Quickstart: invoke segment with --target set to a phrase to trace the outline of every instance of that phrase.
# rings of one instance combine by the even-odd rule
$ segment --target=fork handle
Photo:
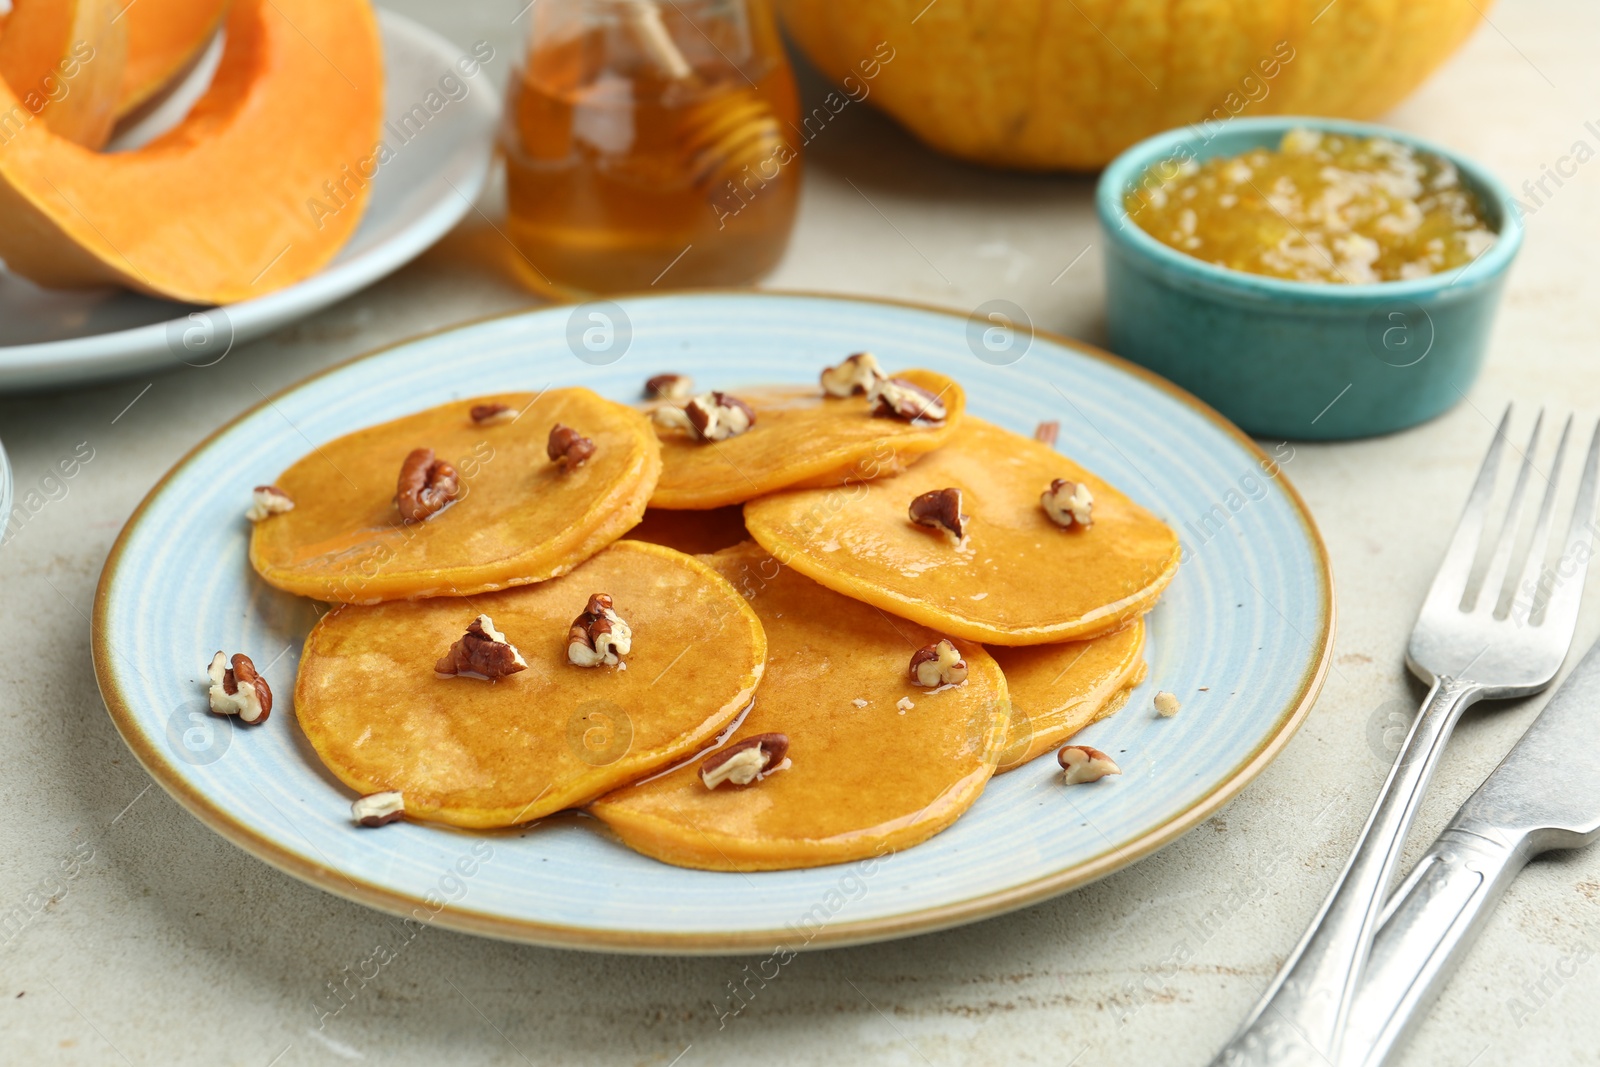
[[[1404,841],[1450,733],[1463,711],[1483,696],[1483,688],[1474,683],[1442,677],[1435,682],[1414,722],[1348,863],[1317,916],[1241,1030],[1213,1061],[1214,1067],[1322,1067],[1336,1060],[1359,977],[1370,951],[1387,887],[1391,882]]]
[[[1402,1046],[1482,928],[1490,912],[1534,852],[1527,837],[1510,838],[1503,832],[1487,828],[1477,833],[1463,825],[1459,817],[1437,839],[1393,897],[1386,910],[1352,1008],[1343,1049],[1343,1063],[1353,1067],[1380,1067]]]

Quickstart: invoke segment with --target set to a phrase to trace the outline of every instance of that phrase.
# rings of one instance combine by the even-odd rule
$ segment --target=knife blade
[[[1600,838],[1600,645],[1590,649],[1504,759],[1453,818],[1388,903],[1353,1004],[1340,1061],[1341,1067],[1375,1067],[1388,1062],[1416,1027],[1511,882],[1533,856],[1549,850],[1583,847]]]

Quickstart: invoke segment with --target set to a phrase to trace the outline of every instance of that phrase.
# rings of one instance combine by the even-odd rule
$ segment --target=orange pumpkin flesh
[[[275,290],[313,274],[332,258],[358,224],[382,150],[376,148],[382,115],[383,71],[378,27],[367,0],[238,0],[226,23],[226,48],[210,89],[178,126],[140,150],[110,154],[91,153],[33,122],[0,144],[0,255],[10,269],[46,287],[121,285],[165,298],[205,304],[237,302]],[[0,85],[0,115],[19,105],[12,90]]]
[[[38,118],[54,135],[87,148],[100,148],[109,138],[116,118],[115,95],[123,71],[128,43],[119,0],[16,0],[14,9],[0,24],[0,79],[11,88],[15,105],[0,109],[0,143],[15,137],[21,128]]]
[[[115,113],[119,119],[139,108],[186,71],[213,37],[228,8],[229,0],[138,0],[123,8],[120,20],[127,28],[128,55],[117,90]]]

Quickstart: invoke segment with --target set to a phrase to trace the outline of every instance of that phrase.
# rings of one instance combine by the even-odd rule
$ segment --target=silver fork
[[[1524,561],[1507,584],[1544,417],[1540,411],[1481,583],[1474,592],[1468,582],[1479,550],[1512,411],[1506,408],[1451,541],[1414,626],[1406,655],[1409,668],[1432,686],[1347,865],[1313,923],[1243,1027],[1217,1057],[1213,1065],[1286,1067],[1337,1064],[1350,1008],[1406,835],[1450,734],[1465,709],[1480,700],[1522,697],[1541,691],[1551,683],[1569,651],[1593,543],[1592,528],[1600,454],[1600,425],[1591,441],[1561,559],[1574,561],[1575,569],[1524,615],[1514,596],[1519,589],[1542,588],[1555,493],[1571,427],[1570,416],[1563,429]]]

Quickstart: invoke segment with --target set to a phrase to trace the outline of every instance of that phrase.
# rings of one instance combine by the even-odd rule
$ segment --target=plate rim
[[[429,923],[476,935],[547,947],[636,954],[726,955],[768,950],[794,940],[782,927],[726,933],[611,930],[515,918],[447,904],[436,911],[424,899],[357,878],[336,867],[300,856],[232,818],[180,775],[135,725],[131,702],[116,685],[106,641],[106,618],[123,551],[140,518],[175,477],[225,432],[283,397],[356,363],[417,342],[496,321],[585,303],[566,300],[485,315],[413,335],[336,362],[263,398],[205,436],[174,463],[148,491],[118,533],[100,574],[91,615],[91,651],[99,693],[119,734],[151,778],[203,824],[245,852],[306,883],[344,899],[403,918],[425,908]],[[847,946],[935,932],[1014,911],[1095,881],[1144,858],[1192,830],[1238,795],[1291,741],[1315,704],[1331,666],[1337,614],[1334,580],[1328,550],[1311,512],[1285,472],[1276,478],[1302,527],[1315,557],[1320,616],[1312,660],[1272,730],[1213,789],[1158,826],[1090,860],[1016,886],[902,914],[828,925],[797,950]],[[1035,327],[1032,334],[1130,374],[1188,406],[1264,463],[1271,459],[1246,433],[1204,402],[1156,373],[1086,342]],[[603,299],[619,303],[701,296],[739,299],[752,296],[846,301],[907,309],[962,320],[969,316],[956,309],[902,299],[795,289],[709,288],[610,294]]]
[[[225,312],[235,331],[234,345],[249,343],[294,322],[300,321],[369,287],[401,269],[435,245],[470,212],[487,184],[494,166],[495,88],[489,85],[488,102],[471,105],[484,111],[489,136],[468,169],[468,180],[415,216],[412,222],[393,237],[342,263],[331,261],[311,276],[280,289],[228,305],[173,305],[190,309],[158,322],[55,340],[0,346],[0,395],[15,395],[117,380],[147,370],[177,371],[183,364],[174,358],[164,367],[154,359],[165,351],[168,328],[195,310]],[[377,9],[381,29],[425,43],[441,56],[458,48],[454,43],[416,20],[393,10]],[[450,185],[448,166],[437,174]]]

